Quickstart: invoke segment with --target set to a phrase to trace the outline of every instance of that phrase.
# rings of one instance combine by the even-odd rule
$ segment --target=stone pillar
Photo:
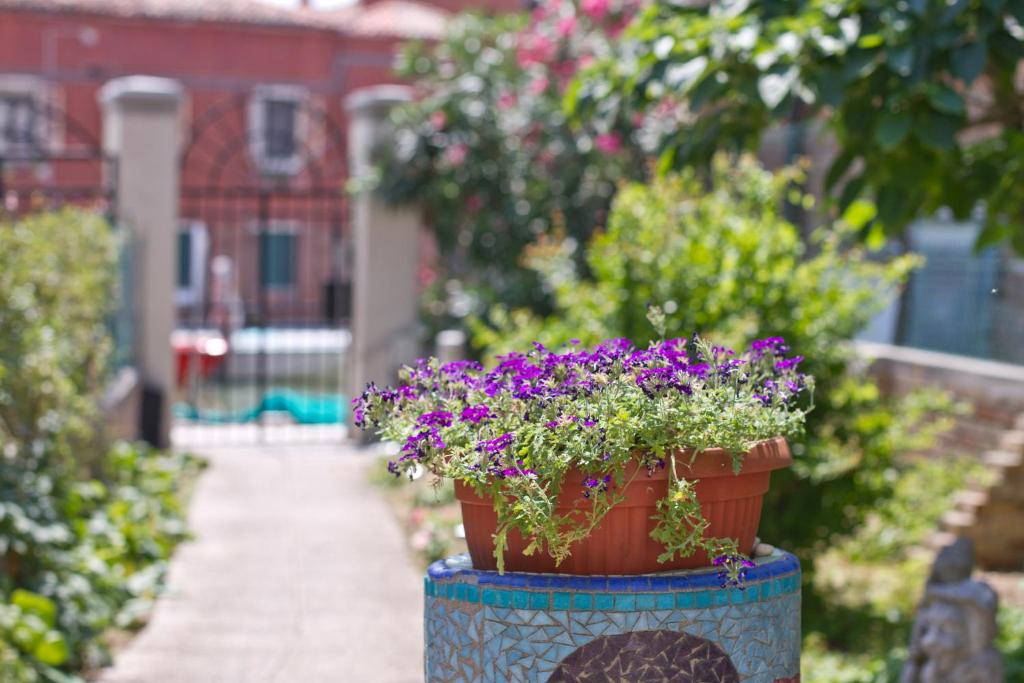
[[[636,576],[586,576],[483,571],[473,569],[466,554],[431,564],[425,582],[425,681],[432,683],[461,680],[485,683],[512,681],[641,680],[654,681],[698,680],[728,683],[795,683],[799,680],[801,636],[800,621],[800,568],[795,556],[762,545],[763,551],[738,587],[723,585],[724,578],[717,568]]]
[[[100,89],[99,98],[103,111],[103,136],[105,152],[117,159],[117,217],[130,242],[134,259],[131,288],[134,308],[134,360],[138,367],[143,393],[140,430],[142,438],[161,447],[169,445],[171,409],[174,387],[173,361],[170,340],[176,314],[174,296],[176,284],[178,215],[178,202],[181,87],[176,81],[148,76],[127,76],[110,81]]]
[[[393,132],[388,122],[388,114],[393,107],[410,99],[409,89],[403,86],[385,85],[357,90],[346,99],[346,106],[351,118],[349,133],[350,174],[358,189],[352,201],[353,268],[352,342],[349,356],[347,390],[350,397],[358,396],[370,381],[380,384],[394,383],[397,367],[413,360],[417,354],[418,290],[416,278],[419,236],[423,224],[415,208],[387,206],[372,190],[373,154],[381,145],[393,144]]]

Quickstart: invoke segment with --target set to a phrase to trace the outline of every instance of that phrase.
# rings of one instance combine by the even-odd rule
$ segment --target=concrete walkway
[[[195,540],[181,547],[172,562],[166,596],[159,601],[149,625],[115,658],[115,667],[104,672],[103,683],[410,683],[422,680],[422,577],[407,555],[393,514],[364,478],[370,460],[344,448],[269,446],[201,451],[212,462],[195,491],[190,514]]]

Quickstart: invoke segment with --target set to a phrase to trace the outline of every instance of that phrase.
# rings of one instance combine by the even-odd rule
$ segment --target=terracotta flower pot
[[[515,529],[508,534],[508,548],[504,556],[506,571],[590,575],[629,575],[708,566],[710,560],[702,550],[692,556],[663,563],[656,561],[664,548],[649,535],[655,524],[656,502],[668,494],[669,475],[667,467],[655,471],[651,477],[642,470],[627,488],[624,501],[614,506],[591,534],[573,546],[569,557],[556,567],[554,560],[545,551],[528,556],[521,554],[527,543]],[[704,517],[710,522],[705,537],[737,539],[741,552],[751,552],[757,532],[763,499],[769,487],[770,471],[790,466],[792,459],[786,441],[780,437],[761,442],[745,455],[741,472],[737,475],[733,473],[731,456],[721,449],[711,449],[698,455],[691,468],[688,452],[675,455],[678,475],[697,482],[695,487]],[[497,528],[497,518],[490,499],[479,498],[470,486],[455,482],[455,491],[461,505],[466,538],[474,569],[496,570],[496,561],[493,555],[493,535]],[[575,471],[568,474],[557,504],[559,515],[586,509],[590,502],[582,496],[584,475]]]

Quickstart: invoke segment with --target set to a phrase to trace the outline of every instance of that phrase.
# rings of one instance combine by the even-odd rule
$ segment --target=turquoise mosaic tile
[[[613,609],[620,611],[633,611],[636,607],[636,595],[630,594],[615,594],[614,596]]]
[[[593,594],[589,593],[577,593],[572,595],[573,608],[577,610],[589,610],[593,608],[594,604]]]
[[[546,593],[537,593],[529,593],[529,609],[543,610],[547,609],[549,604],[549,595]]]
[[[552,601],[551,608],[555,610],[567,610],[571,608],[571,601],[572,595],[567,592],[557,592],[552,594]]]
[[[655,594],[655,605],[658,610],[672,610],[676,605],[676,596],[670,593]]]

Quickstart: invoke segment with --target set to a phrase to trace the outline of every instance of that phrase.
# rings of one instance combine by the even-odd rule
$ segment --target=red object
[[[531,556],[521,554],[527,543],[516,530],[508,533],[508,548],[504,555],[505,569],[511,571],[587,575],[632,575],[709,566],[710,560],[702,550],[687,558],[657,563],[663,547],[648,535],[655,525],[656,502],[667,495],[669,480],[668,467],[649,476],[642,470],[627,487],[625,500],[612,508],[594,531],[572,547],[571,555],[558,566],[546,552],[538,552]],[[697,455],[692,467],[688,465],[690,453],[675,455],[679,477],[697,481],[695,488],[704,517],[710,522],[706,537],[737,538],[740,550],[748,554],[753,547],[759,523],[763,497],[769,487],[771,471],[789,466],[793,461],[786,441],[780,437],[761,442],[745,455],[740,475],[733,474],[731,456],[721,449],[712,449]],[[492,538],[497,528],[497,518],[490,500],[478,497],[472,488],[457,481],[454,486],[461,505],[466,538],[474,569],[496,570]],[[562,516],[575,510],[586,510],[590,503],[582,496],[584,475],[573,470],[567,474],[556,510]]]
[[[225,361],[227,349],[227,342],[219,335],[214,335],[191,333],[185,333],[178,331],[172,338],[172,346],[176,361],[176,378],[178,387],[185,387],[190,379],[191,363],[198,363],[198,370],[196,374],[199,378],[206,378]]]

